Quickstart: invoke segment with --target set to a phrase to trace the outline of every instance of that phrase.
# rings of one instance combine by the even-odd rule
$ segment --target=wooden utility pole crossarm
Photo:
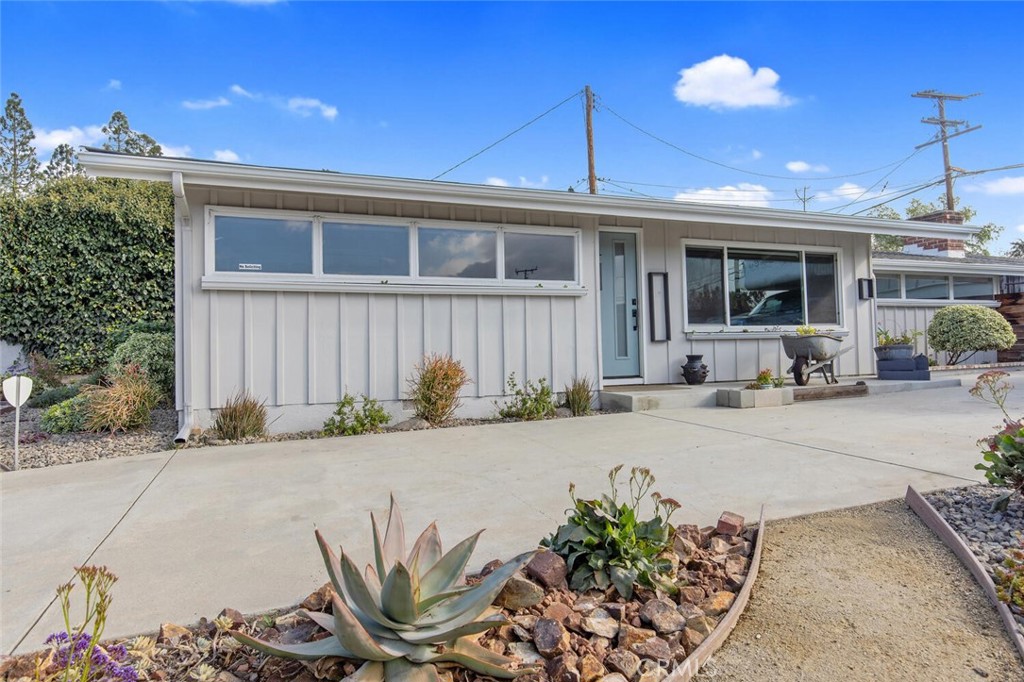
[[[968,95],[957,95],[942,93],[932,90],[916,92],[911,97],[933,99],[937,102],[938,116],[921,119],[923,123],[939,126],[938,138],[916,147],[919,149],[941,141],[942,145],[945,178],[946,200],[946,210],[955,211],[955,200],[953,192],[953,179],[952,174],[954,169],[951,165],[948,140],[957,136],[980,129],[980,125],[959,130],[961,125],[969,125],[966,121],[958,120],[950,120],[945,118],[945,101],[961,101],[976,96],[981,93],[976,93]],[[954,132],[949,134],[949,128],[953,128]]]

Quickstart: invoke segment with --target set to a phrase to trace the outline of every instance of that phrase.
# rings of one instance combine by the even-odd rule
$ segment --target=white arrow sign
[[[15,407],[14,456],[14,470],[19,469],[20,414],[20,408],[31,396],[33,383],[31,378],[24,376],[13,376],[3,381],[2,386],[4,398]]]

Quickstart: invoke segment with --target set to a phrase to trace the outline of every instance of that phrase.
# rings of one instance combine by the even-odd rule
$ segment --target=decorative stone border
[[[905,502],[921,519],[953,552],[971,573],[995,607],[1003,622],[1005,630],[1016,647],[1020,656],[1024,661],[1024,637],[1020,634],[1013,616],[1006,604],[998,599],[994,583],[970,548],[930,503],[911,486],[908,486]]]
[[[762,505],[754,549],[746,578],[732,605],[714,629],[700,645],[661,682],[689,682],[712,657],[715,652],[721,647],[738,623],[739,619],[749,600],[759,569],[765,537],[765,513]]]
[[[716,396],[717,405],[723,407],[742,408],[775,407],[792,404],[794,400],[794,389],[789,387],[781,388],[753,389],[729,389],[725,388],[717,389]]]

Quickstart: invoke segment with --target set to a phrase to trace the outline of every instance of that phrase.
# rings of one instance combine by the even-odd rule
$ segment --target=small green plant
[[[413,376],[409,381],[409,398],[413,403],[415,415],[433,426],[442,425],[453,417],[460,404],[460,391],[471,381],[460,362],[447,355],[432,354],[425,357],[420,365],[415,368]]]
[[[766,388],[771,386],[774,378],[773,372],[770,368],[766,368],[759,371],[756,378],[756,383],[762,387]]]
[[[970,304],[948,306],[937,311],[928,327],[927,339],[933,349],[947,352],[947,364],[954,365],[969,358],[979,351],[1004,350],[1016,343],[1016,336],[1009,322],[996,310],[982,306]]]
[[[907,331],[897,334],[881,327],[876,330],[876,346],[905,345],[912,345],[918,337],[923,336],[923,332],[917,330]]]
[[[489,608],[508,580],[534,557],[535,551],[518,555],[471,586],[464,584],[464,572],[482,530],[466,539],[444,554],[436,524],[427,527],[406,554],[404,525],[399,507],[392,498],[386,531],[383,538],[371,513],[374,561],[363,573],[343,550],[338,557],[318,530],[314,533],[334,591],[331,596],[333,615],[302,610],[298,611],[334,636],[300,644],[282,644],[260,640],[233,630],[229,633],[242,643],[270,655],[287,658],[314,659],[330,656],[360,659],[366,662],[351,678],[360,682],[427,682],[438,679],[436,663],[454,663],[489,677],[510,678],[537,670],[529,667],[510,670],[513,660],[475,643],[473,636],[509,622],[501,615],[479,619]]]
[[[391,417],[378,401],[363,395],[361,405],[357,409],[355,398],[346,392],[338,403],[334,414],[325,421],[322,431],[323,436],[343,436],[358,435],[366,433],[379,433],[390,421]]]
[[[40,428],[47,433],[56,434],[66,434],[85,430],[88,417],[89,405],[88,396],[79,394],[46,408],[40,418]]]
[[[774,388],[783,388],[785,384],[785,377],[774,377],[771,383]]]
[[[61,386],[63,382],[63,376],[56,363],[50,361],[46,356],[39,352],[33,352],[28,355],[29,372],[34,379],[44,387],[52,388]]]
[[[147,333],[164,334],[174,336],[174,324],[171,320],[163,321],[141,320],[127,325],[123,324],[109,327],[104,348],[105,357],[112,357],[117,347],[123,344],[133,335],[137,333]]]
[[[1002,430],[990,437],[979,442],[983,445],[983,462],[975,465],[975,469],[985,472],[986,478],[991,484],[1009,489],[1009,491],[997,498],[992,505],[993,510],[1005,510],[1008,506],[1010,498],[1015,494],[1024,494],[1024,426],[1020,422],[1007,420]]]
[[[511,396],[505,406],[498,406],[499,414],[502,418],[522,419],[526,421],[542,419],[554,415],[556,407],[553,392],[547,382],[546,378],[540,378],[536,384],[529,380],[525,381],[521,387],[517,383],[515,373],[511,373],[507,382],[508,392]]]
[[[669,519],[680,504],[655,492],[649,495],[655,506],[653,519],[640,520],[640,505],[655,483],[655,478],[647,468],[633,467],[629,482],[630,497],[628,502],[619,503],[616,479],[623,466],[619,464],[608,473],[611,495],[603,494],[597,499],[578,499],[575,495],[575,485],[571,483],[568,489],[572,503],[567,522],[540,543],[566,560],[571,590],[580,591],[591,589],[605,590],[612,585],[624,599],[630,599],[637,584],[674,593],[678,590],[667,573],[672,564],[659,556],[667,549],[674,531]]]
[[[802,326],[797,326],[795,331],[797,335],[814,335],[818,333],[815,327],[808,325],[800,325]]]
[[[71,618],[71,595],[76,583],[70,582],[59,587],[57,591],[64,623],[64,630],[50,634],[45,641],[50,650],[45,658],[37,655],[35,666],[35,679],[41,682],[135,682],[139,675],[131,664],[128,648],[121,644],[106,646],[100,644],[112,598],[111,590],[118,578],[105,567],[85,566],[74,570],[85,592],[84,618],[80,624],[73,624]]]
[[[593,385],[590,379],[584,376],[573,379],[571,383],[567,384],[564,388],[564,400],[565,406],[569,409],[573,416],[581,416],[590,414],[592,410],[593,390]]]
[[[54,387],[45,389],[30,399],[27,403],[28,407],[40,409],[47,408],[74,397],[79,394],[79,387],[74,385]]]
[[[1002,568],[996,568],[995,573],[997,595],[1001,601],[1024,610],[1024,544],[1022,548],[1009,550],[1004,560]]]
[[[83,386],[79,394],[87,398],[87,417],[85,425],[86,430],[97,432],[107,431],[113,433],[141,428],[150,424],[152,410],[160,403],[161,393],[150,381],[146,374],[136,365],[130,364],[107,386]]]
[[[259,400],[244,390],[234,394],[218,412],[213,429],[221,440],[239,440],[247,438],[257,438],[265,436],[267,432],[267,412],[264,401]]]
[[[107,369],[108,377],[115,378],[120,376],[126,367],[133,364],[139,366],[156,388],[165,396],[170,396],[174,390],[174,336],[168,333],[146,332],[136,332],[115,349]]]

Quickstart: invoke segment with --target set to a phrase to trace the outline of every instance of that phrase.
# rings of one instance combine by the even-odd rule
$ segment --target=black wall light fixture
[[[666,341],[671,340],[669,303],[668,272],[648,272],[648,291],[650,330],[650,338],[652,342]]]
[[[871,278],[858,278],[858,294],[860,300],[867,300],[875,298],[875,281]]]

